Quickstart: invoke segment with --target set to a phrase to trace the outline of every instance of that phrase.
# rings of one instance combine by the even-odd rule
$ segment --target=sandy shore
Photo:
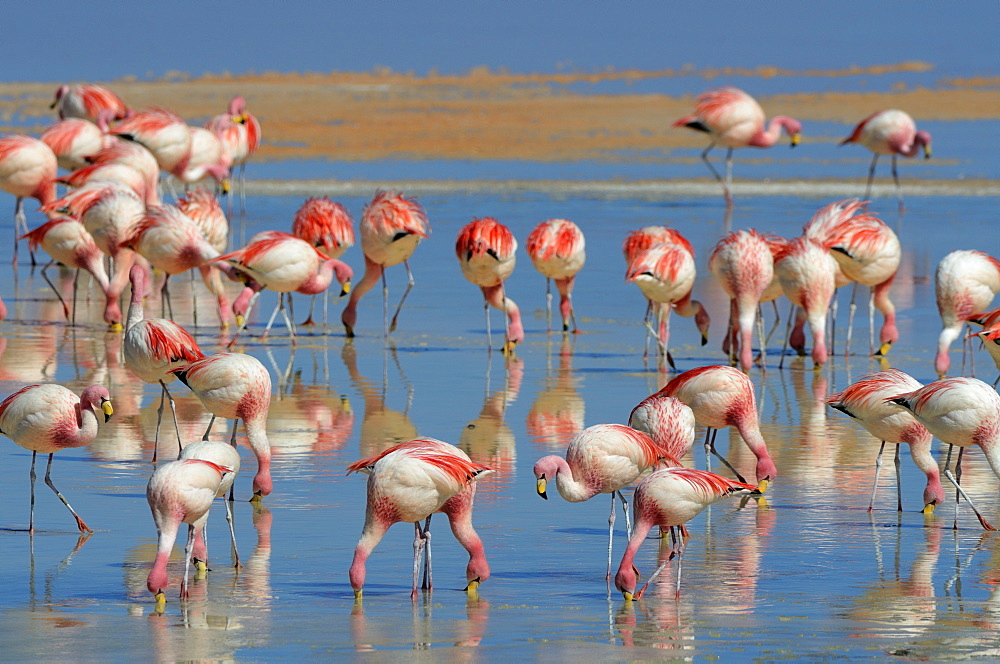
[[[703,137],[671,127],[669,123],[692,109],[695,95],[671,96],[660,94],[588,94],[587,88],[611,85],[627,91],[629,83],[685,76],[693,77],[690,90],[712,88],[714,76],[733,73],[766,78],[780,77],[895,76],[926,71],[928,64],[906,63],[878,68],[820,72],[787,72],[766,68],[747,71],[694,72],[686,70],[638,71],[537,75],[476,70],[462,76],[417,76],[392,72],[310,74],[210,75],[194,78],[180,73],[157,81],[120,80],[106,83],[134,108],[157,106],[171,108],[195,125],[224,110],[228,99],[237,93],[247,97],[249,109],[262,120],[265,143],[255,159],[262,161],[293,159],[330,159],[347,162],[398,159],[573,161],[666,161],[671,150],[704,146]],[[829,142],[833,139],[808,135],[809,122],[840,122],[849,127],[879,107],[907,108],[917,120],[995,120],[1000,114],[1000,80],[943,80],[935,90],[892,84],[893,93],[800,93],[758,97],[768,115],[787,114],[804,122],[803,142]],[[50,105],[56,85],[49,83],[0,83],[0,131],[40,132],[53,121]]]

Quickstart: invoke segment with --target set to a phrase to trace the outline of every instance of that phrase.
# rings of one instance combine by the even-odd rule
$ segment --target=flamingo
[[[674,467],[655,471],[636,486],[633,502],[635,527],[615,577],[615,587],[622,592],[626,601],[638,600],[674,555],[678,556],[678,570],[676,586],[676,595],[680,593],[680,561],[683,551],[683,545],[673,529],[684,525],[711,504],[729,496],[759,493],[758,488],[750,484],[734,481],[709,471]],[[634,565],[635,555],[653,526],[659,526],[662,530],[670,529],[673,535],[674,547],[668,560],[657,568],[643,587],[636,591],[638,573]]]
[[[360,471],[368,474],[366,515],[361,537],[357,545],[349,574],[356,600],[361,600],[366,574],[366,561],[389,527],[396,522],[413,522],[415,530],[412,597],[416,598],[420,559],[426,548],[423,588],[432,588],[429,523],[434,512],[443,512],[448,516],[453,533],[470,555],[466,573],[468,593],[474,594],[480,583],[488,579],[490,572],[481,540],[472,526],[471,517],[477,478],[495,471],[488,467],[471,461],[467,454],[453,445],[431,438],[418,438],[393,446],[376,456],[360,460],[348,466],[348,472]]]
[[[41,270],[42,276],[56,294],[62,304],[66,316],[75,326],[76,314],[77,284],[80,269],[85,269],[92,275],[106,295],[110,292],[110,284],[101,257],[101,253],[93,238],[78,219],[68,216],[58,216],[20,238],[27,239],[32,253],[40,246],[50,255],[51,259]],[[73,304],[72,313],[61,295],[47,275],[47,271],[56,261],[77,271],[73,281]],[[120,312],[116,300],[109,299],[106,304],[105,315],[106,322],[114,322],[115,315],[120,322]]]
[[[230,100],[226,114],[216,115],[206,123],[206,128],[219,138],[230,162],[230,170],[237,165],[241,168],[239,177],[242,209],[245,210],[245,166],[250,157],[257,151],[261,137],[261,126],[257,118],[246,110],[246,100],[238,94]]]
[[[128,115],[129,110],[119,96],[105,87],[93,84],[81,84],[72,86],[62,85],[55,91],[55,98],[50,108],[57,109],[58,116],[62,120],[69,118],[80,118],[96,122],[104,111],[110,112],[115,119],[122,119]]]
[[[191,137],[190,146],[190,153],[188,159],[179,163],[169,172],[181,182],[186,185],[194,184],[210,177],[216,181],[221,187],[223,192],[229,192],[228,174],[229,175],[231,159],[219,138],[209,130],[199,127],[187,126]]]
[[[986,310],[1000,289],[1000,260],[979,251],[960,250],[951,252],[942,259],[935,272],[935,290],[938,308],[942,321],[942,330],[939,337],[934,367],[939,376],[945,376],[951,363],[948,353],[951,343],[960,336],[964,321],[975,313]]]
[[[50,476],[54,453],[62,449],[88,446],[95,438],[99,429],[98,411],[103,413],[105,423],[112,417],[113,410],[108,389],[99,385],[93,385],[83,390],[79,397],[65,387],[55,384],[27,385],[0,402],[0,432],[25,449],[33,451],[30,473],[30,511],[28,533],[34,533],[34,502],[35,464],[38,452],[49,455],[44,481],[72,514],[81,533],[92,532],[53,483]]]
[[[234,420],[231,443],[235,448],[236,442],[237,420],[243,420],[248,442],[258,461],[258,470],[253,481],[253,503],[271,493],[273,487],[270,472],[271,452],[266,430],[266,422],[271,396],[271,378],[259,360],[248,355],[233,353],[218,353],[171,370],[182,382],[192,390],[208,411],[212,413],[212,418],[203,438],[207,439],[216,417]]]
[[[276,231],[268,231],[255,235],[248,245],[242,249],[216,257],[214,261],[226,261],[237,271],[245,275],[253,282],[234,303],[234,311],[241,329],[245,323],[247,312],[256,293],[265,288],[279,293],[279,300],[263,334],[268,333],[279,310],[283,315],[291,336],[295,338],[295,329],[285,310],[285,295],[293,292],[314,295],[325,291],[336,277],[342,288],[341,295],[348,293],[353,272],[347,264],[335,259],[329,259],[306,241],[287,233]]]
[[[231,489],[241,466],[240,454],[231,444],[219,441],[199,440],[183,446],[179,459],[198,459],[212,462],[221,467],[229,469],[224,475],[216,494],[217,498],[224,498]],[[232,506],[229,501],[224,500],[226,511],[226,518],[230,529],[232,546],[235,559],[235,565],[238,569],[241,565],[236,543]],[[195,534],[196,539],[194,547],[195,557],[200,557],[198,565],[202,565],[207,569],[207,553],[202,530]]]
[[[505,334],[504,355],[512,354],[516,344],[523,340],[524,334],[519,309],[514,301],[506,296],[504,282],[513,272],[516,262],[517,241],[509,229],[492,217],[476,218],[460,230],[456,240],[455,250],[463,275],[472,283],[480,287],[484,297],[488,345],[491,349],[491,337],[489,315],[489,305],[506,313],[509,319]]]
[[[154,156],[161,170],[167,172],[183,171],[191,157],[192,141],[191,132],[181,117],[171,111],[159,108],[152,108],[134,114],[110,130],[110,133],[139,143],[148,149]]]
[[[89,120],[78,118],[68,118],[51,126],[42,133],[39,138],[48,145],[56,156],[58,166],[70,171],[86,167],[89,163],[86,158],[99,152],[109,143],[118,141],[107,136],[107,126],[102,127]]]
[[[123,340],[123,354],[126,367],[142,381],[151,384],[158,383],[162,388],[154,440],[153,464],[157,463],[158,439],[165,399],[169,402],[178,442],[178,455],[180,455],[182,446],[174,402],[165,383],[175,380],[172,369],[185,365],[205,357],[192,335],[180,325],[170,320],[159,318],[144,318],[143,296],[146,285],[146,272],[141,266],[133,266],[129,273],[132,291]]]
[[[778,253],[775,260],[775,267],[783,292],[797,309],[795,327],[788,341],[800,354],[804,354],[805,341],[802,329],[808,319],[813,338],[812,358],[817,369],[827,361],[826,332],[826,318],[835,288],[835,275],[839,269],[837,263],[823,245],[811,238],[800,237],[789,241]]]
[[[0,139],[0,189],[16,197],[14,224],[14,239],[13,264],[17,266],[17,238],[28,232],[26,219],[23,208],[23,198],[36,198],[42,206],[56,199],[55,182],[58,168],[56,155],[46,143],[26,135],[13,135]]]
[[[1000,395],[992,388],[978,379],[967,377],[940,378],[920,388],[888,399],[890,403],[895,404],[911,412],[916,420],[925,426],[931,434],[949,445],[949,454],[945,464],[944,474],[971,504],[984,530],[995,530],[978,511],[961,488],[961,462],[965,447],[979,445],[995,475],[1000,478]],[[950,459],[952,448],[960,447],[954,476],[950,469]],[[957,503],[955,527],[957,529]]]
[[[777,477],[777,469],[767,449],[767,445],[760,431],[754,387],[749,377],[734,367],[715,365],[689,370],[673,378],[655,395],[662,397],[675,397],[691,408],[697,422],[711,430],[706,433],[706,449],[720,458],[742,481],[742,477],[714,450],[715,430],[725,427],[734,427],[756,458],[755,476],[762,494],[766,489],[769,482]]]
[[[228,304],[227,298],[218,281],[213,279],[212,270],[216,268],[209,263],[218,259],[219,253],[208,241],[193,220],[177,207],[170,205],[148,207],[146,213],[122,239],[119,246],[131,249],[146,259],[156,268],[166,273],[162,291],[163,300],[172,319],[173,315],[169,291],[169,277],[197,267],[207,287],[216,295],[220,324],[225,327]],[[228,266],[224,270],[232,272]]]
[[[560,311],[564,332],[568,331],[571,321],[574,333],[579,332],[572,304],[572,291],[577,273],[582,269],[585,261],[585,239],[579,227],[571,221],[563,219],[551,219],[538,224],[528,236],[526,249],[535,267],[546,279],[546,320],[551,330],[551,297],[550,286],[553,280],[560,295]]]
[[[229,223],[215,195],[204,188],[198,188],[188,192],[185,196],[178,199],[176,206],[193,221],[210,245],[218,252],[224,252],[228,243]]]
[[[700,156],[717,180],[722,184],[727,206],[732,206],[732,157],[734,149],[745,147],[767,148],[772,146],[779,140],[782,128],[790,136],[792,148],[800,142],[801,124],[795,119],[784,116],[774,116],[765,130],[765,115],[757,101],[745,92],[734,87],[725,87],[700,94],[694,113],[683,117],[673,123],[674,127],[686,127],[708,134],[712,141]],[[727,148],[726,167],[726,177],[725,182],[708,159],[709,152],[717,144]]]
[[[859,143],[874,153],[869,171],[865,199],[870,198],[876,164],[880,155],[892,155],[892,174],[895,183],[900,213],[905,211],[897,170],[897,160],[898,156],[913,157],[923,148],[925,158],[931,158],[931,135],[925,131],[917,131],[914,121],[906,112],[896,109],[886,109],[877,112],[861,121],[841,144]]]
[[[537,493],[547,501],[547,483],[554,482],[562,498],[570,502],[583,502],[599,494],[611,494],[607,579],[610,580],[613,535],[615,520],[615,497],[620,500],[625,511],[627,532],[631,533],[627,502],[621,491],[645,472],[665,462],[680,465],[676,459],[672,458],[645,433],[624,425],[616,424],[598,424],[583,430],[570,442],[564,458],[557,455],[545,456],[536,461],[533,468]]]
[[[422,239],[429,237],[430,228],[425,212],[415,199],[407,199],[401,193],[380,190],[365,208],[359,226],[362,250],[365,257],[365,271],[361,281],[357,284],[341,316],[348,337],[353,337],[357,314],[357,305],[362,295],[372,288],[381,276],[383,284],[384,316],[384,333],[387,338],[390,331],[394,331],[400,310],[414,282],[408,263],[408,259]],[[388,290],[384,274],[385,268],[400,263],[404,264],[408,277],[408,284],[389,324],[388,313]]]
[[[107,145],[100,151],[95,154],[88,156],[88,160],[94,168],[92,177],[103,177],[104,171],[97,171],[99,166],[114,164],[121,166],[127,166],[140,174],[141,186],[132,187],[147,206],[160,205],[158,185],[160,168],[154,155],[144,146],[136,142],[124,140],[117,140]],[[116,171],[120,173],[125,171]]]
[[[669,317],[672,310],[685,317],[694,317],[696,325],[702,336],[702,346],[707,343],[710,318],[707,311],[700,302],[691,298],[696,272],[693,253],[689,245],[660,242],[637,254],[629,264],[626,274],[626,281],[635,282],[647,299],[660,305],[662,310],[658,338],[660,350],[666,357],[671,367],[676,368],[669,352]]]
[[[696,418],[691,408],[681,400],[671,396],[664,396],[656,393],[643,400],[630,412],[629,426],[645,433],[669,456],[678,460],[684,457],[692,447],[695,438]]]
[[[1000,326],[995,326],[984,329],[975,335],[980,338],[995,364],[998,370],[1000,370]],[[994,382],[993,386],[995,389],[1000,382],[1000,374]]]
[[[738,339],[740,368],[744,371],[749,371],[753,364],[752,349],[752,336],[759,306],[774,278],[772,245],[782,240],[774,236],[765,236],[752,229],[732,232],[719,241],[709,259],[709,267],[731,300],[730,328],[726,339]],[[761,362],[764,358],[764,338],[761,334]]]
[[[146,495],[158,533],[157,554],[152,568],[147,578],[147,588],[154,596],[158,605],[166,601],[164,590],[168,582],[166,567],[181,523],[188,523],[188,537],[185,552],[185,571],[180,591],[180,599],[189,598],[188,576],[195,540],[195,533],[203,531],[208,517],[209,510],[223,480],[231,469],[200,459],[182,459],[164,464],[155,470],[147,484]]]
[[[831,394],[826,397],[827,404],[855,419],[874,436],[882,441],[876,460],[875,482],[867,511],[872,512],[882,464],[881,457],[887,442],[896,444],[895,464],[897,483],[897,510],[902,512],[902,494],[900,480],[899,446],[903,443],[909,444],[914,463],[927,475],[927,482],[923,494],[924,514],[932,513],[935,507],[944,501],[938,465],[931,452],[932,437],[924,425],[915,420],[912,414],[887,403],[886,399],[919,389],[924,386],[911,376],[898,369],[889,369],[866,375],[841,392]]]
[[[309,197],[296,212],[292,225],[292,234],[308,242],[318,249],[327,257],[333,259],[340,259],[355,242],[354,221],[350,214],[344,206],[325,197]],[[313,325],[312,315],[316,297],[311,298],[309,316],[303,325]],[[324,291],[324,326],[326,321],[328,291]]]
[[[836,282],[837,288],[851,280],[855,284],[851,302],[845,354],[849,354],[855,309],[855,299],[858,283],[870,288],[869,308],[869,323],[870,349],[875,355],[885,355],[898,339],[898,331],[895,324],[895,308],[889,297],[889,291],[901,261],[901,247],[895,232],[879,218],[865,210],[867,202],[854,198],[835,202],[821,208],[803,228],[804,235],[814,238],[830,250],[840,269]],[[877,307],[883,313],[884,321],[879,335],[880,345],[878,351],[874,350],[874,311]]]

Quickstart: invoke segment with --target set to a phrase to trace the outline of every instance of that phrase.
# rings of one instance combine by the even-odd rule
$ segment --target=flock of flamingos
[[[385,336],[393,330],[413,279],[407,261],[430,228],[420,204],[396,192],[377,192],[358,224],[366,270],[352,290],[352,269],[338,259],[355,242],[352,218],[341,205],[312,197],[298,210],[291,233],[266,230],[241,249],[227,253],[228,222],[214,193],[198,188],[168,204],[160,199],[161,174],[188,185],[212,178],[226,191],[235,166],[242,167],[259,145],[260,125],[240,96],[202,129],[161,108],[133,112],[113,92],[96,85],[60,86],[53,104],[61,118],[39,138],[19,134],[0,139],[0,188],[16,196],[14,262],[19,239],[27,239],[33,257],[39,248],[67,268],[89,272],[105,294],[104,321],[124,333],[124,363],[141,380],[162,387],[158,418],[174,407],[167,385],[176,378],[194,392],[212,416],[240,421],[257,462],[253,501],[272,492],[266,424],[272,389],[269,374],[259,361],[243,353],[204,354],[191,334],[168,318],[147,318],[142,308],[154,268],[165,275],[161,294],[169,312],[169,277],[197,268],[216,299],[221,326],[232,317],[241,331],[262,288],[281,293],[264,335],[280,313],[293,337],[289,294],[324,294],[335,279],[349,299],[341,318],[347,336],[353,336],[359,298],[382,280]],[[706,366],[682,373],[634,408],[628,425],[602,424],[585,429],[570,444],[565,456],[545,456],[533,465],[539,495],[544,498],[551,483],[568,502],[611,494],[607,577],[612,578],[611,542],[617,501],[622,501],[630,540],[613,582],[627,600],[638,600],[661,568],[639,589],[634,555],[654,525],[673,538],[672,556],[682,554],[685,523],[713,502],[728,496],[763,493],[778,473],[758,426],[754,386],[747,374],[765,353],[754,356],[753,336],[761,304],[784,295],[798,308],[785,343],[805,355],[805,323],[811,328],[813,365],[827,361],[827,319],[835,288],[848,284],[869,286],[869,350],[884,356],[898,337],[890,289],[900,262],[900,242],[890,227],[868,211],[863,200],[849,199],[823,206],[795,240],[739,229],[719,240],[708,264],[732,302],[724,346],[734,366]],[[348,467],[369,474],[366,517],[349,574],[357,599],[362,596],[367,558],[392,523],[414,523],[413,596],[431,585],[429,529],[432,514],[443,511],[469,556],[466,574],[470,594],[490,575],[483,545],[471,523],[477,477],[493,471],[448,442],[418,437]],[[826,400],[886,443],[910,445],[913,459],[926,474],[925,511],[945,501],[938,466],[930,452],[933,435],[950,446],[943,474],[962,492],[951,466],[951,448],[958,446],[957,476],[965,447],[979,444],[993,470],[1000,477],[1000,397],[992,387],[971,377],[942,378],[925,386],[899,370],[887,369],[864,377]],[[183,447],[174,413],[179,458],[157,465],[146,492],[159,536],[158,552],[146,585],[159,603],[165,601],[167,562],[181,523],[189,524],[181,598],[186,598],[189,564],[203,565],[208,555],[202,535],[212,500],[231,492],[239,464],[235,424],[230,442],[204,440]],[[44,480],[72,513],[81,532],[90,531],[50,479],[53,452],[89,444],[113,413],[109,389],[95,384],[77,395],[57,384],[28,385],[0,402],[0,432],[32,452],[30,533],[33,529],[36,454],[49,454]],[[628,275],[648,300],[646,322],[661,359],[670,364],[669,314],[692,317],[707,342],[709,314],[692,295],[696,267],[691,245],[680,233],[662,226],[630,232],[623,245]],[[936,292],[943,325],[934,367],[941,377],[949,370],[949,347],[971,322],[1000,368],[1000,310],[987,310],[1000,287],[1000,261],[978,251],[955,251],[942,260],[936,271]],[[736,88],[726,88],[702,94],[694,112],[674,124],[706,133],[711,142],[702,155],[731,204],[732,150],[775,145],[784,129],[795,146],[802,126],[792,118],[776,117],[768,125],[757,101]],[[455,249],[463,274],[482,290],[489,324],[489,305],[506,313],[503,352],[510,355],[524,335],[518,306],[504,294],[504,280],[512,273],[517,242],[508,228],[489,217],[474,220],[459,231]],[[533,265],[557,287],[563,332],[577,331],[572,301],[573,280],[585,261],[583,234],[573,222],[556,218],[539,224],[526,239]],[[874,153],[868,180],[869,191],[879,155],[890,155],[898,195],[897,157],[930,152],[930,138],[901,110],[884,110],[867,117],[844,142],[863,144]],[[714,453],[714,431],[734,426],[757,460],[752,483],[727,464],[737,479],[680,465],[694,441],[696,423],[710,429],[705,448]],[[384,269],[402,262],[409,283],[391,318]],[[25,197],[37,198],[48,220],[29,232],[22,204]],[[707,159],[716,144],[728,149],[724,179]],[[641,479],[634,492],[633,526],[622,489]],[[222,277],[244,284],[231,304]],[[128,283],[132,292],[124,319],[119,304]],[[884,315],[875,343],[874,309]],[[63,306],[69,320],[75,315],[75,300]],[[57,198],[56,183],[67,185],[65,195]],[[976,511],[984,529],[993,527]]]

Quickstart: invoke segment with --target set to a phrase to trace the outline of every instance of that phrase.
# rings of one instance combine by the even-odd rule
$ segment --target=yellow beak
[[[105,422],[109,421],[114,412],[113,407],[110,400],[102,400],[101,408],[105,416]]]
[[[634,601],[634,597],[633,593],[627,591],[623,591],[624,600],[628,602]]]
[[[800,140],[800,135],[798,133],[791,135],[791,147],[795,147],[795,146],[799,145],[801,138]]]
[[[769,480],[767,479],[763,479],[765,480],[760,481],[758,485],[758,490],[763,494],[766,490],[769,484]]]
[[[536,484],[536,491],[542,498],[547,500],[546,489],[546,480],[544,477],[537,479]]]
[[[923,508],[922,513],[927,514],[934,514],[935,504],[931,503],[929,503]]]

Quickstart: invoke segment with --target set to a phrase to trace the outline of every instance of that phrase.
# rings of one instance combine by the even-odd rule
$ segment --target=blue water
[[[193,583],[190,603],[176,599],[183,555],[175,551],[165,612],[158,614],[144,583],[154,554],[156,532],[144,497],[159,392],[130,376],[118,358],[120,336],[106,333],[94,301],[85,325],[69,328],[45,283],[26,266],[0,286],[11,316],[1,324],[0,395],[32,382],[55,380],[77,390],[95,381],[109,386],[117,413],[90,447],[56,454],[52,479],[97,533],[80,543],[67,511],[38,483],[35,538],[26,535],[28,453],[7,441],[0,444],[0,480],[8,489],[0,515],[0,577],[6,580],[0,608],[4,660],[221,659],[384,658],[388,656],[492,660],[507,656],[594,660],[684,658],[867,659],[891,654],[916,660],[996,656],[997,543],[964,507],[955,531],[950,504],[928,517],[919,512],[923,479],[902,450],[904,513],[896,515],[891,462],[884,467],[876,512],[866,513],[878,442],[820,400],[878,365],[866,355],[841,356],[846,316],[839,319],[837,354],[822,372],[812,372],[811,361],[789,356],[778,370],[780,329],[770,344],[766,373],[755,368],[763,433],[780,472],[761,502],[720,502],[691,522],[678,599],[674,599],[674,563],[641,601],[628,605],[605,585],[608,501],[603,495],[581,505],[537,497],[531,466],[537,457],[564,450],[573,429],[626,419],[632,407],[671,377],[644,360],[643,298],[625,279],[619,244],[629,230],[664,222],[684,231],[696,248],[699,275],[694,296],[705,303],[713,319],[710,344],[702,348],[691,320],[673,318],[671,348],[679,370],[726,361],[719,347],[728,304],[707,269],[708,254],[725,229],[721,198],[586,197],[557,192],[442,194],[422,196],[433,231],[410,260],[416,283],[388,348],[382,340],[382,301],[376,288],[361,301],[356,340],[346,341],[338,324],[342,301],[330,304],[330,329],[306,332],[293,347],[280,329],[265,344],[257,336],[276,299],[265,292],[242,348],[268,366],[275,386],[268,428],[274,451],[274,491],[257,510],[247,503],[255,460],[241,444],[245,469],[236,481],[236,530],[245,567],[237,573],[230,567],[222,505],[217,505],[208,529],[212,572]],[[363,603],[356,606],[346,574],[365,513],[364,477],[344,475],[347,464],[419,433],[460,444],[476,459],[499,470],[479,483],[475,519],[493,571],[475,600],[463,593],[465,556],[440,517],[433,524],[435,591],[410,602],[411,527],[395,525],[370,559]],[[452,242],[461,225],[487,213],[509,225],[521,242],[538,221],[557,216],[576,220],[588,238],[588,262],[578,280],[575,302],[582,333],[572,338],[546,333],[544,283],[523,253],[506,290],[523,311],[527,335],[512,361],[487,351],[481,294],[459,273]],[[902,220],[891,197],[872,203],[903,239],[903,265],[893,288],[901,337],[887,359],[923,382],[934,379],[932,360],[939,324],[933,298],[933,266],[952,249],[980,248],[997,254],[993,198],[913,197]],[[730,224],[793,236],[822,202],[796,197],[739,197]],[[288,228],[302,197],[250,197],[247,231]],[[988,518],[997,519],[997,480],[975,450],[966,460],[964,483]],[[195,399],[179,385],[174,389],[185,439],[199,438],[208,419]],[[198,339],[207,353],[221,348],[207,294],[198,287]],[[188,285],[182,279],[173,287],[180,319],[193,330]],[[647,541],[636,561],[645,576],[657,565],[657,541]],[[984,351],[975,352],[976,374],[992,382],[996,372]],[[398,267],[388,272],[391,305],[400,295],[406,276]],[[745,473],[754,459],[741,443],[728,456]],[[853,348],[867,347],[867,323],[860,314]],[[625,543],[620,507],[614,554],[616,567]],[[357,216],[368,195],[341,200]],[[344,257],[360,273],[357,247]],[[304,318],[307,301],[296,298],[296,318]],[[688,462],[705,467],[699,445]],[[493,313],[493,334],[502,334],[502,320]],[[146,311],[157,313],[159,300],[151,296]],[[953,371],[963,364],[956,344]]]

